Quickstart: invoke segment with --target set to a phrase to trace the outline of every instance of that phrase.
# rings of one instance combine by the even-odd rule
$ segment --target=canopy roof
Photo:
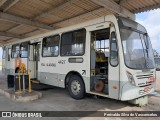
[[[160,0],[0,0],[0,45],[13,41],[16,41],[21,39],[39,34],[59,28],[60,28],[72,25],[79,23],[102,16],[109,14],[117,14],[128,17],[133,18],[135,17],[134,13],[139,13],[145,11],[153,9],[156,9],[160,7]]]

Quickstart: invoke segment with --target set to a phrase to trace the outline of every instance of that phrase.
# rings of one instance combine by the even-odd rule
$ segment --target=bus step
[[[106,80],[108,78],[104,77],[101,77],[97,79],[101,80]]]
[[[32,84],[33,83],[39,84],[41,82],[38,80],[31,80]]]
[[[106,75],[106,73],[99,73],[99,75]]]
[[[105,67],[100,67],[100,69],[108,69]]]

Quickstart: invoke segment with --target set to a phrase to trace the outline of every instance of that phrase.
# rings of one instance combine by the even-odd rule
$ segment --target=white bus
[[[51,32],[20,40],[16,42],[5,44],[3,48],[4,52],[3,57],[3,70],[6,75],[13,74],[17,72],[21,63],[25,64],[26,68],[31,70],[31,78],[39,81],[42,83],[60,87],[68,89],[70,96],[76,99],[82,99],[85,95],[85,93],[88,93],[101,96],[123,101],[136,101],[136,104],[144,102],[147,98],[145,96],[154,91],[155,87],[155,71],[154,60],[151,43],[148,36],[146,29],[141,25],[134,21],[127,18],[122,17],[113,15],[109,15],[83,23],[68,27],[55,30]]]

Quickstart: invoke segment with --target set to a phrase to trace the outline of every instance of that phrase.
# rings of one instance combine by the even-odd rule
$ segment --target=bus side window
[[[82,56],[84,54],[85,50],[85,43],[86,35],[86,31],[85,29],[81,29],[79,30],[73,31],[71,32],[63,33],[61,39],[62,37],[61,42],[61,50],[60,52],[61,56]]]
[[[8,49],[8,61],[10,61],[11,53],[11,49],[9,47]]]
[[[42,56],[45,57],[57,57],[59,54],[59,46],[60,36],[58,35],[53,35],[55,36],[51,36],[43,38],[42,51]],[[37,49],[40,49],[40,46],[38,46],[39,48]]]
[[[2,58],[5,59],[6,57],[6,48],[4,46],[3,51],[3,53]]]
[[[16,58],[19,57],[19,52],[20,48],[19,44],[16,44],[12,46],[12,50],[11,55],[12,58]]]
[[[111,35],[111,43],[110,48],[111,46],[110,51],[111,49],[110,54],[110,64],[113,66],[117,66],[118,64],[118,52],[117,45],[115,32],[112,32]]]
[[[23,58],[27,58],[28,56],[28,42],[23,42],[25,43],[21,43],[20,48],[20,57]]]

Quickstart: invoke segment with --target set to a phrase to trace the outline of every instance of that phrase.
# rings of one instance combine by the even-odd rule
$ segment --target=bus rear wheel
[[[84,98],[85,94],[85,87],[82,79],[80,79],[82,78],[76,75],[73,76],[71,76],[71,77],[68,84],[68,91],[71,97],[78,100]]]

